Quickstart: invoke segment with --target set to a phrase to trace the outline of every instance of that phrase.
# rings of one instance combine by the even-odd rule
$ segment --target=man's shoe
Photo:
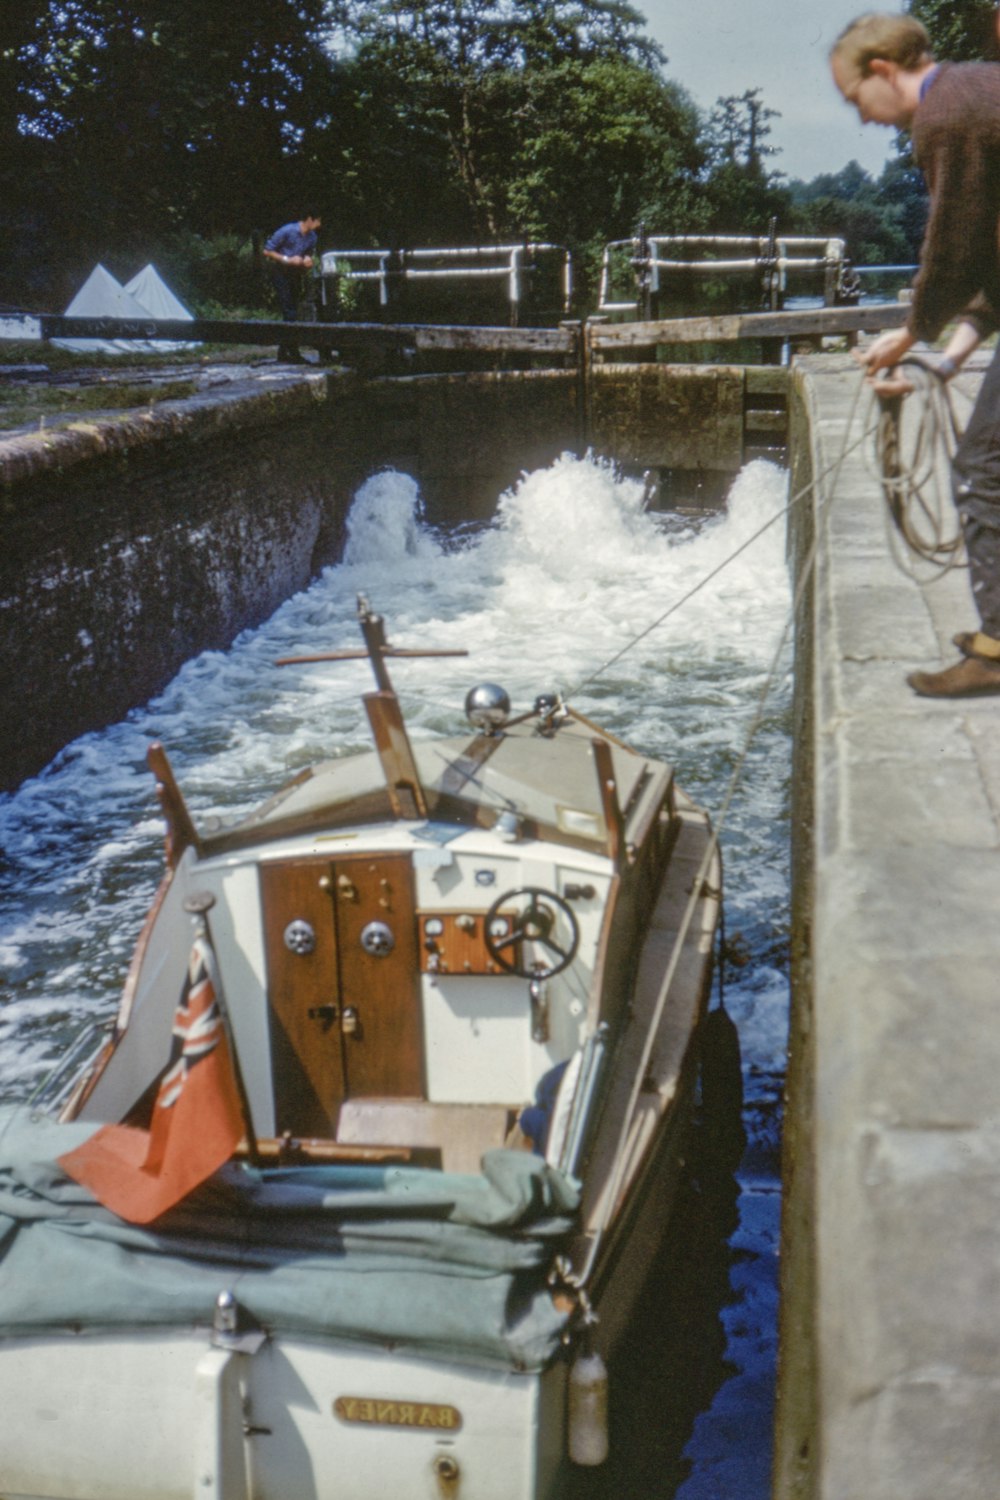
[[[952,641],[962,654],[969,657],[980,657],[989,661],[1000,661],[1000,642],[981,631],[961,631],[953,636]]]
[[[992,662],[977,656],[966,656],[961,661],[946,669],[935,673],[917,672],[908,675],[907,682],[920,696],[946,698],[971,697],[1000,693],[1000,662]]]

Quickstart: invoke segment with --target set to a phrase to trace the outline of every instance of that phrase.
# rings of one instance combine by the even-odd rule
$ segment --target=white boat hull
[[[4,1432],[0,1469],[0,1495],[10,1500],[193,1500],[428,1500],[449,1496],[491,1500],[529,1500],[552,1492],[563,1454],[565,1364],[531,1375],[435,1364],[390,1353],[277,1338],[249,1354],[213,1347],[206,1332],[88,1336],[58,1341],[8,1339],[0,1353],[0,1400]]]

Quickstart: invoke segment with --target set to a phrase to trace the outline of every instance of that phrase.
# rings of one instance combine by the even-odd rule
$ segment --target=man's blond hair
[[[860,76],[867,76],[873,59],[882,59],[893,62],[906,71],[914,71],[933,60],[929,34],[921,23],[908,14],[888,13],[867,13],[852,21],[840,34],[831,48],[830,58],[839,58],[843,65]]]

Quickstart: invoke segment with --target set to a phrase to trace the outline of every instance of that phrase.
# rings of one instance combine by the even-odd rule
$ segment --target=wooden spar
[[[165,841],[166,860],[170,869],[175,869],[186,848],[191,847],[200,853],[200,839],[174,775],[168,757],[161,742],[152,742],[147,749],[147,763],[157,780],[157,796],[166,822]]]
[[[427,818],[426,800],[398,701],[390,685],[389,689],[362,696],[382,766],[393,814],[398,818]]]
[[[344,1144],[319,1138],[298,1138],[288,1134],[281,1137],[257,1138],[254,1145],[258,1158],[265,1163],[285,1165],[301,1162],[353,1162],[379,1165],[405,1163],[440,1165],[440,1150],[436,1148],[425,1148],[400,1145],[370,1145]],[[249,1156],[250,1144],[245,1139],[237,1146],[235,1154],[237,1158]]]
[[[467,656],[467,650],[393,648],[387,643],[383,617],[371,610],[366,597],[358,595],[358,618],[365,644],[364,650],[343,650],[277,659],[276,665],[369,659],[376,681],[377,693],[362,696],[385,777],[392,811],[397,818],[426,818],[428,814],[426,799],[398,700],[385,664],[386,657],[410,659]]]
[[[355,660],[370,660],[369,652],[365,650],[345,650],[334,651],[279,658],[274,661],[276,666]],[[404,659],[458,657],[469,656],[466,649],[419,650],[403,648],[382,647],[381,656]]]

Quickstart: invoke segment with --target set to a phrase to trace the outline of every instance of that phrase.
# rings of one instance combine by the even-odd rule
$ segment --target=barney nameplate
[[[456,1431],[462,1426],[461,1412],[449,1405],[347,1396],[340,1396],[333,1402],[334,1414],[345,1423],[445,1431]]]

